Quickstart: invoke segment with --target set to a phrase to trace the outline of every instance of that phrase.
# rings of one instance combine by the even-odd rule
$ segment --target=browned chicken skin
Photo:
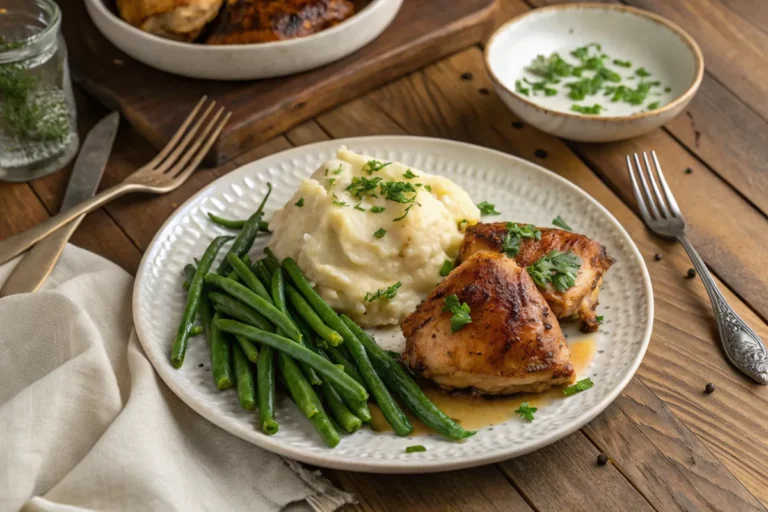
[[[401,325],[407,343],[402,359],[414,372],[448,389],[470,388],[482,394],[503,394],[541,391],[554,385],[572,383],[575,375],[567,345],[557,320],[525,269],[498,252],[480,252],[473,255],[451,272]],[[469,304],[472,322],[456,332],[451,332],[450,321],[452,313],[443,311],[445,297],[456,293],[460,302]]]
[[[551,228],[538,228],[541,232],[541,240],[521,239],[519,252],[514,259],[522,267],[527,267],[554,250],[562,252],[572,251],[581,259],[582,263],[574,286],[563,292],[556,290],[551,284],[540,291],[558,318],[562,319],[577,316],[579,320],[582,332],[597,332],[596,310],[600,288],[604,274],[613,263],[613,259],[607,255],[605,247],[583,235],[564,230]],[[477,251],[486,251],[501,252],[507,231],[506,222],[482,223],[469,227],[466,232],[460,248],[459,260],[464,261]]]
[[[210,34],[205,42],[209,44],[244,44],[266,42],[307,36],[339,23],[354,14],[354,3],[350,0],[227,0],[219,16],[214,23]]]

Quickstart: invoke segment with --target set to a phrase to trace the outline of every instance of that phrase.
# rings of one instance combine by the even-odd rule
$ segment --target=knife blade
[[[87,134],[74,165],[63,199],[61,210],[64,211],[89,198],[96,192],[108,160],[119,125],[119,112],[113,112],[98,122]],[[24,256],[14,269],[0,290],[0,298],[13,294],[34,292],[42,285],[56,264],[68,240],[84,216],[81,216],[39,242]]]

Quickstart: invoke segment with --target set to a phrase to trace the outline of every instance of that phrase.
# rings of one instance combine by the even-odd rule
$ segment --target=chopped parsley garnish
[[[431,193],[432,191],[432,189],[430,185],[424,185],[424,189],[425,189],[429,192]]]
[[[468,224],[468,220],[466,219],[462,219],[462,220],[458,222],[457,227],[460,231],[461,230],[463,226]]]
[[[597,315],[596,318],[596,322],[598,325],[602,325],[604,320],[604,316],[602,315]]]
[[[579,392],[586,390],[590,388],[594,385],[590,378],[586,378],[578,381],[574,384],[563,389],[563,394],[566,396],[570,396]]]
[[[392,220],[394,221],[398,221],[403,219],[406,217],[413,206],[413,204],[411,204],[406,208],[405,208],[404,212],[401,216],[394,219]]]
[[[443,277],[444,277],[448,276],[451,271],[452,271],[454,267],[454,263],[450,260],[445,260],[440,269],[439,274]]]
[[[419,177],[412,172],[411,169],[408,169],[403,175],[403,177],[407,179],[411,179]],[[418,183],[417,186],[419,185]]]
[[[515,85],[515,91],[526,96],[530,96],[530,89],[523,86],[521,81],[520,80],[516,80]]]
[[[560,228],[568,231],[572,231],[572,229],[559,215],[554,219],[552,220],[552,224]]]
[[[361,207],[361,203],[359,203],[353,207],[353,209],[365,212],[366,211],[365,208]]]
[[[372,208],[371,206],[370,212],[375,213],[380,213],[386,210],[385,209],[384,207],[377,206],[373,206]]]
[[[646,77],[651,76],[651,73],[647,71],[644,67],[642,67],[635,70],[635,74],[640,77],[642,78]]]
[[[521,239],[525,238],[539,240],[541,239],[541,233],[534,225],[530,224],[525,225],[508,222],[506,226],[507,230],[507,233],[504,238],[502,250],[509,258],[513,258],[519,253]]]
[[[495,205],[490,203],[486,201],[483,201],[476,205],[480,209],[481,215],[485,216],[494,215],[498,215],[501,213],[495,210]]]
[[[471,309],[466,303],[461,304],[456,293],[445,297],[444,302],[443,311],[448,311],[452,313],[452,316],[450,320],[451,331],[456,332],[462,329],[463,327],[472,322],[470,315]]]
[[[412,445],[414,446],[410,446],[406,447],[405,451],[406,453],[423,452],[427,451],[427,450],[424,446],[420,445]]]
[[[374,231],[374,238],[378,239],[382,238],[386,235],[387,231],[383,228],[379,228],[375,233]]]
[[[530,406],[529,402],[524,402],[513,412],[518,413],[520,417],[529,421],[534,421],[534,413],[539,409]]]
[[[330,187],[331,185],[331,188],[334,184],[336,180],[335,178],[329,178],[327,180]]]
[[[639,105],[643,103],[647,97],[651,87],[658,85],[658,82],[640,82],[635,89],[623,85],[617,86],[609,86],[605,88],[604,96],[611,96],[611,102],[622,101],[635,105]]]
[[[363,165],[362,170],[370,175],[374,173],[391,164],[391,162],[386,162],[386,163],[376,160],[370,160],[365,164]]]
[[[554,250],[538,260],[532,265],[528,266],[527,270],[535,283],[542,287],[546,287],[550,282],[558,291],[562,292],[575,285],[576,277],[581,266],[581,260],[574,252],[561,252]]]
[[[664,90],[665,93],[667,93],[671,92],[671,88],[669,87],[665,87]]]
[[[569,53],[583,62],[586,62],[593,58],[596,58],[600,52],[602,48],[600,44],[593,42],[581,47],[577,48]],[[595,52],[590,55],[590,48],[595,48]]]
[[[659,108],[660,104],[659,100],[654,102],[650,103],[647,105],[647,109],[650,110],[654,110],[658,108]]]
[[[618,66],[628,68],[632,66],[631,61],[627,60],[613,59],[612,63]]]
[[[395,297],[399,288],[403,285],[399,281],[391,286],[385,289],[380,289],[373,293],[366,293],[364,300],[367,302],[371,302],[375,300],[387,299],[391,299]]]
[[[566,62],[558,53],[554,53],[547,57],[539,54],[526,69],[533,74],[542,77],[551,82],[558,83],[558,77],[565,77],[572,76],[574,67]]]
[[[342,173],[342,164],[339,164],[339,167],[332,172],[334,173],[332,174],[337,175]]]
[[[602,87],[605,79],[598,75],[596,75],[591,78],[584,78],[580,80],[567,83],[565,85],[570,91],[568,94],[569,98],[577,101],[585,99],[587,95],[595,95]]]
[[[296,203],[294,205],[298,207],[303,207],[305,202],[304,197],[300,197]]]
[[[390,181],[379,183],[379,188],[382,195],[388,200],[400,203],[411,203],[415,202],[417,191],[413,184],[406,182],[398,182]],[[406,196],[411,193],[414,194],[411,196]]]
[[[594,104],[591,106],[584,106],[576,104],[571,105],[571,110],[582,114],[593,115],[599,115],[603,109],[602,105],[598,104]]]
[[[365,196],[377,197],[376,190],[379,184],[383,179],[379,177],[370,178],[362,177],[353,177],[350,185],[346,188],[354,197],[361,198]]]
[[[549,82],[547,80],[543,80],[538,82],[532,82],[527,79],[524,79],[525,83],[531,86],[531,88],[534,92],[534,96],[538,92],[543,92],[547,96],[552,96],[557,94],[557,90],[548,86]]]
[[[338,199],[338,197],[334,194],[333,193],[334,201],[331,203],[335,206],[343,207],[345,206],[349,206],[348,203],[345,202]]]

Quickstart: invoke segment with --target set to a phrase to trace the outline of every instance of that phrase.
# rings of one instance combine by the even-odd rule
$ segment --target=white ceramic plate
[[[314,465],[357,471],[392,473],[440,471],[480,465],[524,454],[553,442],[580,428],[603,410],[625,387],[641,362],[650,337],[653,314],[652,286],[643,259],[624,229],[601,205],[569,182],[532,163],[496,151],[457,142],[419,137],[386,136],[335,140],[296,148],[250,163],[218,179],[182,205],[164,224],[143,257],[135,283],[133,302],[135,324],[145,352],[164,381],[187,404],[216,425],[267,450]],[[487,199],[503,214],[492,220],[512,220],[546,226],[559,214],[576,230],[600,241],[617,261],[606,276],[599,311],[606,319],[597,338],[597,354],[580,377],[592,377],[594,388],[540,407],[534,422],[525,422],[514,416],[504,423],[479,430],[476,435],[460,443],[433,436],[399,438],[391,433],[378,433],[366,428],[344,438],[335,449],[325,447],[310,425],[287,398],[280,397],[276,412],[281,431],[270,438],[254,428],[255,415],[239,408],[235,391],[216,392],[209,370],[209,354],[205,342],[196,338],[190,342],[184,366],[176,371],[169,362],[170,349],[187,295],[182,288],[182,266],[201,254],[212,238],[227,231],[212,224],[205,214],[210,211],[232,218],[245,218],[256,209],[270,181],[275,187],[266,209],[271,213],[291,197],[302,179],[307,177],[341,145],[384,161],[398,160],[430,173],[441,174],[460,184],[476,202]],[[376,337],[387,348],[403,344],[401,334]],[[250,254],[257,259],[268,238],[261,236]],[[427,452],[405,454],[405,447],[416,444],[426,446]],[[572,341],[579,334],[573,326],[563,324]]]
[[[89,15],[101,33],[111,42],[128,55],[148,65],[167,72],[193,78],[224,80],[240,80],[268,78],[298,73],[319,67],[343,58],[374,40],[392,21],[399,10],[403,0],[373,0],[359,12],[336,26],[306,37],[282,41],[255,44],[221,45],[192,44],[163,38],[145,32],[125,22],[117,16],[105,5],[104,0],[85,0]]]
[[[677,25],[651,12],[617,4],[576,3],[551,6],[533,10],[512,19],[498,28],[489,40],[485,50],[485,62],[500,97],[523,120],[546,132],[569,139],[584,141],[612,141],[636,136],[661,126],[680,113],[697,91],[703,75],[703,57],[695,41]],[[531,92],[527,96],[516,91],[515,82],[526,78],[531,81],[542,80],[525,70],[537,55],[549,55],[556,51],[567,61],[573,64],[579,62],[569,54],[572,50],[590,43],[598,43],[611,59],[629,60],[633,66],[626,68],[614,65],[609,61],[608,67],[625,78],[620,84],[635,88],[640,79],[636,76],[628,80],[639,66],[653,74],[645,80],[662,82],[660,86],[653,88],[643,105],[634,106],[624,102],[611,102],[601,91],[581,101],[574,101],[568,97],[562,84],[553,86],[559,92],[552,96]],[[607,109],[599,115],[585,115],[570,110],[574,103],[581,105],[600,104]],[[660,107],[649,111],[644,107],[658,101]]]

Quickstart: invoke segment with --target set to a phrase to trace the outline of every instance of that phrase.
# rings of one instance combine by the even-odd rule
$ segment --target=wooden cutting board
[[[107,107],[120,110],[129,123],[156,147],[164,145],[192,107],[204,94],[232,110],[233,116],[209,156],[210,164],[219,164],[338,104],[354,98],[438,59],[482,40],[492,27],[497,0],[405,0],[397,17],[378,39],[350,56],[322,68],[289,77],[243,82],[225,82],[190,79],[158,71],[128,57],[104,38],[89,18],[82,0],[69,0],[60,3],[63,13],[63,28],[69,51],[74,80]]]

